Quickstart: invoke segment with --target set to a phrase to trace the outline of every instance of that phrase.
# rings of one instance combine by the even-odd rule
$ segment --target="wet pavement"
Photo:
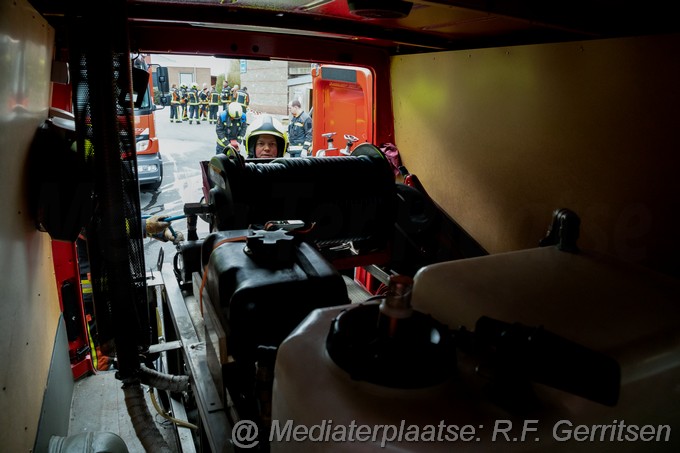
[[[140,194],[141,211],[143,216],[161,215],[166,216],[183,215],[185,203],[200,202],[203,196],[201,171],[199,162],[209,160],[215,153],[215,125],[204,122],[200,124],[170,123],[170,108],[155,111],[156,128],[163,165],[164,181],[158,191],[146,191],[143,187]],[[153,239],[145,239],[144,245],[146,268],[155,268],[162,248],[164,253],[163,262],[168,263],[172,261],[176,253],[176,247],[171,243],[166,243]],[[172,222],[173,229],[187,235],[186,219],[180,219]],[[197,226],[199,237],[205,236],[208,232],[208,224],[199,218]]]

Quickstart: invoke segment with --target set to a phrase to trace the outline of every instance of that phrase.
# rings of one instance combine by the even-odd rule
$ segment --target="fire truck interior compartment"
[[[31,123],[30,152],[26,151],[26,202],[33,224],[16,227],[49,237],[49,266],[34,271],[57,281],[58,301],[69,330],[82,332],[66,341],[71,365],[90,355],[83,289],[68,277],[78,259],[76,242],[86,240],[90,302],[96,312],[96,334],[114,346],[116,375],[138,438],[146,451],[216,452],[383,451],[552,451],[642,451],[642,434],[621,424],[680,428],[680,284],[677,274],[677,196],[643,186],[640,204],[655,196],[648,219],[662,222],[641,265],[592,248],[600,225],[630,227],[610,213],[586,216],[569,203],[591,209],[583,200],[599,189],[615,200],[636,160],[622,155],[624,169],[574,148],[585,145],[596,127],[576,119],[563,134],[588,137],[561,144],[547,133],[536,132],[535,141],[550,143],[549,162],[517,145],[526,129],[512,132],[513,116],[535,120],[530,128],[553,130],[552,119],[525,111],[549,107],[538,94],[526,105],[519,95],[512,110],[493,111],[504,86],[541,84],[540,76],[560,77],[552,67],[533,73],[531,57],[546,51],[541,47],[601,42],[597,56],[624,40],[672,36],[660,59],[677,59],[680,26],[667,1],[629,7],[608,0],[540,2],[531,1],[383,0],[127,0],[107,2],[20,0],[1,9],[18,23],[35,13],[41,21],[29,27],[30,38],[16,42],[0,32],[1,47],[13,56],[24,55],[20,45],[38,40],[53,61],[27,61],[16,67],[35,69],[46,79],[1,70],[10,86],[31,81],[39,93],[20,88],[12,115],[30,115],[20,108],[42,95],[45,117]],[[145,260],[139,172],[135,150],[135,103],[148,89],[149,72],[133,70],[135,57],[144,54],[185,54],[259,60],[282,59],[362,68],[372,106],[356,114],[371,119],[360,144],[346,134],[347,152],[274,159],[243,158],[210,150],[195,165],[201,171],[203,197],[182,206],[187,228],[170,262]],[[304,427],[361,426],[473,427],[480,438],[467,442],[439,438],[426,444],[399,437],[381,445],[381,437],[359,442],[315,441],[311,435],[293,442],[270,435],[290,420]],[[69,416],[46,396],[60,395],[49,380],[32,451],[69,452],[89,441],[93,451],[128,451],[105,427],[85,436],[67,436]],[[470,71],[455,77],[471,89],[493,77],[489,97],[473,101],[448,86],[431,87],[455,64],[488,65],[480,78]],[[581,442],[553,430],[566,420],[572,426],[606,426],[605,438],[636,434],[636,442]],[[171,442],[161,434],[143,393],[147,387],[157,391],[162,409],[174,423]],[[491,157],[482,146],[473,153],[457,153],[477,139],[500,147],[495,135],[511,137],[510,153]],[[500,422],[518,427],[540,420],[522,433],[522,441],[492,441],[490,431]],[[474,133],[455,143],[446,127],[448,114],[465,123],[474,117]],[[522,69],[503,79],[493,68],[502,57],[523,59]],[[611,169],[612,189],[598,176],[583,169],[581,159]],[[678,451],[680,437],[674,430],[670,439],[654,444],[655,451]],[[251,422],[257,434],[246,445],[233,428]],[[316,104],[314,115],[333,123],[331,109]],[[156,67],[161,95],[170,91],[162,68]],[[402,147],[402,161],[386,155],[386,145]],[[87,364],[71,371],[80,377],[97,372]],[[598,58],[586,55],[588,67],[600,74]],[[675,165],[655,165],[659,175],[667,175]],[[548,196],[510,204],[543,190]],[[315,149],[325,147],[327,137],[316,134]],[[6,427],[21,431],[16,422],[3,415]],[[478,168],[501,159],[488,174]],[[208,224],[208,234],[198,234],[200,223]],[[415,138],[417,125],[428,136]],[[677,87],[669,97],[680,102]]]

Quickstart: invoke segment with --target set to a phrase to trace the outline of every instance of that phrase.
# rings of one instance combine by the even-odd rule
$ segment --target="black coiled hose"
[[[211,185],[210,202],[213,206],[214,218],[213,230],[240,229],[274,220],[301,220],[315,226],[308,237],[322,245],[355,241],[373,240],[382,241],[390,235],[394,224],[396,205],[396,192],[393,173],[387,161],[380,157],[359,156],[316,158],[278,159],[268,162],[240,162],[219,154],[210,161]]]

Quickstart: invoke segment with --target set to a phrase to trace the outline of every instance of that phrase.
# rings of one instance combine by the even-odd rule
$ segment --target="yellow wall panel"
[[[679,218],[677,195],[680,191],[677,173],[680,150],[680,86],[680,35],[482,49],[394,57],[391,66],[395,124],[395,140],[406,168],[418,175],[433,198],[469,233],[491,253],[535,247],[547,229],[553,209],[567,207],[577,212],[582,220],[580,245],[653,267],[668,268],[678,254],[678,241],[672,241]]]
[[[49,236],[36,230],[34,221],[30,216],[26,198],[27,156],[30,144],[39,125],[47,118],[50,94],[50,74],[53,48],[54,32],[42,17],[35,12],[25,0],[11,1],[0,4],[0,81],[0,150],[2,161],[0,168],[0,186],[2,213],[0,217],[0,397],[0,450],[11,452],[29,452],[34,445],[60,312]]]

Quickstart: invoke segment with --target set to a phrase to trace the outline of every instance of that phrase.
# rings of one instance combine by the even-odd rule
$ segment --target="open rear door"
[[[373,141],[373,100],[374,94],[372,73],[369,69],[357,67],[329,65],[322,65],[312,71],[313,81],[313,152],[315,156],[318,150],[328,148],[327,139],[324,134],[334,133],[334,146],[341,149],[345,147],[344,135],[353,135],[359,139],[357,144]]]

